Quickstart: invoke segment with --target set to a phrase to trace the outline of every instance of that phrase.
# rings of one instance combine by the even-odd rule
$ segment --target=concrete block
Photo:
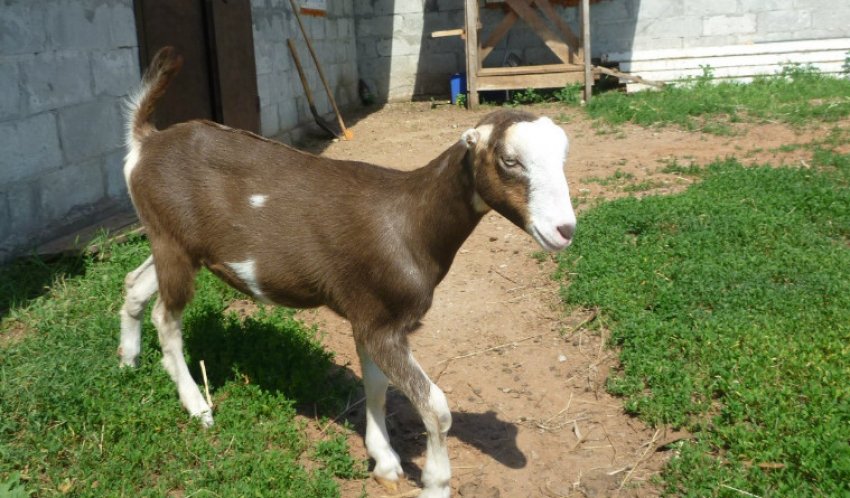
[[[411,13],[421,13],[425,12],[426,0],[394,0],[393,12],[400,14]]]
[[[13,3],[4,2],[0,16],[0,54],[6,55],[29,54],[40,52],[45,50],[47,46],[47,31],[45,23],[43,6],[39,3],[26,1]]]
[[[138,47],[138,42],[136,30],[135,17],[132,0],[120,0],[112,5],[110,11],[110,22],[109,29],[113,47],[117,48],[122,47]]]
[[[53,114],[44,113],[19,120],[0,123],[0,153],[0,185],[16,181],[32,178],[59,167],[63,162],[55,118]]]
[[[123,142],[123,134],[124,124],[117,99],[100,99],[75,106],[61,109],[58,113],[58,121],[64,156],[67,163],[77,162],[102,155],[121,147]]]
[[[639,23],[636,31],[636,38],[639,36],[644,37],[663,38],[690,37],[697,33],[702,33],[702,19],[697,16],[682,16],[680,17],[672,17],[649,20],[644,24]]]
[[[740,7],[742,13],[754,13],[778,10],[786,10],[790,8],[792,3],[791,0],[739,0]],[[820,5],[823,5],[823,0],[812,0]],[[797,4],[801,0],[795,0],[793,3]],[[799,7],[796,4],[795,7]]]
[[[561,62],[553,52],[547,47],[543,46],[541,47],[531,47],[524,50],[523,57],[527,64],[541,65],[544,64],[557,64]]]
[[[426,22],[425,16],[427,16],[428,20],[432,22],[439,19],[439,17],[428,14],[424,16],[420,13],[415,13],[411,14],[408,14],[393,16],[393,26],[394,32],[405,35],[422,37],[424,28]],[[442,28],[432,27],[432,30],[440,29]],[[426,36],[431,35],[428,32]]]
[[[629,8],[630,3],[621,1],[607,2],[600,2],[592,5],[591,10],[591,19],[597,19],[602,22],[621,22],[636,19],[636,13]]]
[[[684,15],[734,15],[739,13],[739,5],[738,0],[714,0],[710,1],[698,0],[684,0]]]
[[[261,131],[261,135],[268,137],[273,136],[279,132],[280,128],[278,114],[278,104],[273,104],[271,105],[264,106],[260,108]]]
[[[141,78],[138,61],[138,54],[136,48],[122,48],[104,52],[93,52],[92,57],[92,65],[94,80],[94,91],[96,95],[121,96],[126,95],[137,87]]]
[[[352,0],[353,5],[352,8],[352,12],[355,19],[369,19],[375,15],[374,6],[374,0]]]
[[[111,199],[124,200],[130,201],[127,191],[126,181],[123,172],[124,159],[126,154],[123,148],[112,152],[104,156],[102,162],[102,176],[104,183],[106,196]]]
[[[806,10],[787,10],[783,11],[772,11],[759,13],[757,19],[758,25],[758,31],[766,33],[773,32],[789,32],[810,28],[812,21],[812,16],[810,11]]]
[[[36,113],[75,104],[86,101],[91,99],[93,86],[90,61],[87,54],[76,52],[44,52],[20,63],[20,67],[29,113]]]
[[[37,181],[32,181],[10,185],[6,195],[8,204],[10,221],[9,226],[15,245],[19,245],[40,231],[43,219],[40,207],[41,190]]]
[[[636,17],[639,22],[644,22],[649,20],[667,17],[678,17],[684,15],[684,4],[683,0],[670,1],[634,0],[633,8],[636,12]],[[598,3],[591,6],[591,19],[594,19],[594,9]]]
[[[295,99],[287,99],[277,106],[278,114],[279,130],[282,131],[291,129],[298,125],[299,117]]]
[[[91,49],[108,47],[112,45],[111,40],[110,25],[112,20],[109,6],[102,4],[94,6],[89,2],[83,2],[68,0],[60,0],[42,3],[45,9],[46,24],[52,46],[63,49]]]
[[[846,37],[850,36],[850,5],[841,2],[838,6],[832,5],[828,7],[824,5],[819,9],[812,12],[812,17],[811,28],[833,31],[837,36],[840,32],[842,37]],[[801,30],[806,28],[797,28]]]
[[[0,60],[0,122],[11,118],[18,117],[22,112],[22,101],[20,83],[20,76],[17,64],[14,60],[4,61]]]
[[[251,0],[251,4],[252,12],[252,14],[254,10],[268,8],[268,1],[266,0]]]
[[[716,36],[745,34],[754,33],[756,30],[756,14],[745,14],[743,15],[729,16],[725,15],[708,17],[703,20],[702,35],[710,37]],[[695,41],[699,38],[695,36],[689,41]]]
[[[68,215],[72,209],[92,204],[104,198],[104,180],[102,176],[102,157],[74,164],[50,173],[40,178],[42,217],[47,220],[58,220]]]
[[[372,0],[372,11],[375,16],[391,15],[395,13],[402,13],[402,11],[397,9],[395,4],[395,0]],[[421,11],[421,6],[419,10]]]

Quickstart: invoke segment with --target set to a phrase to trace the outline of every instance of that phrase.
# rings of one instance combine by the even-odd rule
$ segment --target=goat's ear
[[[465,144],[467,148],[471,148],[479,142],[480,138],[480,134],[478,130],[474,128],[470,128],[463,133],[461,137],[461,142]]]

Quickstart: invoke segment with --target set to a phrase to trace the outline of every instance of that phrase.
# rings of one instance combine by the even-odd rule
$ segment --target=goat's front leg
[[[375,460],[375,467],[373,471],[374,478],[386,488],[392,491],[397,490],[399,480],[403,475],[399,456],[391,447],[385,421],[386,392],[389,384],[389,380],[371,358],[363,347],[358,347],[366,399],[366,432],[365,441],[368,454]]]
[[[390,333],[390,335],[375,334],[363,341],[362,347],[380,369],[389,379],[414,405],[422,418],[427,432],[426,462],[422,474],[423,490],[419,498],[447,498],[451,495],[450,486],[451,472],[447,446],[447,434],[451,425],[451,413],[443,391],[430,380],[410,353],[404,333]]]

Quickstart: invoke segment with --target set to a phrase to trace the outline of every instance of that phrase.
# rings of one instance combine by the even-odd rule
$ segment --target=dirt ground
[[[655,496],[659,490],[652,480],[673,452],[668,443],[689,436],[664,428],[651,428],[624,413],[621,400],[606,393],[604,385],[608,373],[617,367],[616,352],[605,347],[605,331],[590,327],[596,312],[582,309],[567,315],[559,301],[559,284],[550,278],[556,266],[550,258],[531,257],[539,250],[532,238],[493,212],[486,216],[460,251],[448,276],[436,291],[433,307],[423,320],[424,326],[410,338],[414,354],[435,382],[447,393],[454,420],[449,436],[449,451],[453,469],[452,485],[454,496],[492,498],[496,497]],[[658,171],[670,161],[703,163],[733,155],[746,163],[807,164],[811,154],[803,149],[779,152],[780,145],[810,142],[816,136],[825,136],[827,127],[800,132],[779,124],[737,125],[735,136],[721,137],[671,128],[650,129],[628,126],[612,129],[595,125],[579,110],[552,106],[532,109],[561,122],[572,142],[566,169],[572,195],[578,198],[579,212],[597,199],[625,195],[626,185],[644,184],[630,195],[679,191],[692,180]],[[366,113],[351,127],[356,139],[332,143],[321,154],[335,158],[357,159],[406,170],[417,168],[434,158],[492,108],[471,112],[445,105],[433,108],[427,103],[389,105],[376,112]],[[410,403],[391,389],[388,402],[388,423],[394,448],[401,455],[407,479],[397,492],[390,492],[371,480],[341,482],[344,496],[414,496],[424,462],[425,431]],[[301,318],[326,330],[325,345],[336,353],[336,363],[360,372],[349,325],[326,308],[300,312]],[[354,456],[367,458],[362,438],[365,427],[363,400],[351,399],[351,408],[339,418],[348,419],[357,432],[349,438]],[[620,180],[610,180],[619,169]],[[576,237],[582,237],[580,219]]]

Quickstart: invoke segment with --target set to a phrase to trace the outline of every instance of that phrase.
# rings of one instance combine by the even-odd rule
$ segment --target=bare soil
[[[673,452],[668,443],[689,436],[664,427],[652,428],[625,413],[621,400],[608,394],[603,386],[608,373],[618,368],[617,352],[606,347],[606,330],[595,323],[595,310],[566,311],[559,299],[560,284],[551,278],[556,266],[551,257],[531,257],[540,250],[529,236],[496,213],[490,213],[484,219],[460,251],[448,276],[436,291],[433,307],[423,320],[424,326],[410,338],[415,357],[447,394],[454,420],[449,436],[449,452],[453,467],[452,489],[455,497],[485,497],[656,496],[659,490],[652,480]],[[601,198],[674,192],[685,188],[693,179],[659,172],[668,161],[702,164],[731,155],[746,163],[807,164],[811,154],[805,149],[780,152],[781,145],[807,143],[826,134],[827,126],[799,131],[779,124],[735,125],[736,135],[727,137],[682,131],[673,127],[653,129],[625,126],[612,129],[591,122],[581,110],[545,105],[532,109],[563,123],[572,144],[566,170],[572,193],[579,198],[578,211]],[[390,105],[365,115],[353,126],[354,140],[334,142],[321,153],[329,157],[361,160],[405,170],[421,167],[448,147],[491,109],[471,112],[448,106],[433,108],[427,103]],[[396,492],[387,491],[371,479],[341,482],[344,496],[415,496],[424,461],[425,431],[410,403],[391,389],[388,402],[388,423],[394,448],[401,455],[407,479]],[[320,325],[326,346],[336,353],[336,363],[360,372],[349,324],[325,308],[300,312],[300,319]],[[362,438],[365,427],[363,400],[351,399],[351,406],[338,420],[348,420],[358,432],[350,436],[352,451],[357,458],[367,458]]]

